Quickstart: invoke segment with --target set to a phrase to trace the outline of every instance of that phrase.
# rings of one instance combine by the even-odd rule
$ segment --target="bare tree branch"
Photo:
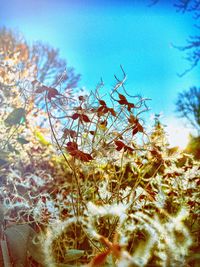
[[[184,118],[197,130],[198,134],[200,133],[200,88],[195,87],[191,87],[188,91],[185,91],[181,93],[179,93],[178,98],[176,104],[176,111],[179,115],[179,117]]]
[[[190,36],[185,45],[181,45],[181,46],[174,45],[174,47],[186,53],[186,60],[190,61],[190,66],[183,72],[179,74],[177,74],[181,77],[188,73],[189,72],[198,65],[199,65],[200,57],[200,35],[196,35],[194,36]],[[174,6],[178,12],[186,13],[187,12],[193,14],[194,21],[198,22],[197,23],[193,25],[198,29],[200,29],[200,27],[198,24],[200,16],[200,0],[174,0]],[[162,0],[156,0],[154,1],[152,0],[153,4],[155,4],[159,2],[162,2]]]

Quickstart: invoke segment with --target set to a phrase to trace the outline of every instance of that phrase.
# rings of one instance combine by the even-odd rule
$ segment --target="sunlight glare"
[[[189,141],[189,133],[191,133],[191,130],[186,127],[182,124],[181,124],[179,120],[170,120],[167,124],[166,128],[165,129],[167,134],[167,138],[169,143],[169,146],[172,147],[178,146],[181,150],[185,149]]]

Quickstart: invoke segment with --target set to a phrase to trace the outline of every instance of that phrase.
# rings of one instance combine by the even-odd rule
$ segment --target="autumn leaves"
[[[140,133],[144,134],[144,129],[139,118],[138,119],[139,109],[143,103],[143,99],[139,98],[140,106],[129,101],[125,95],[118,92],[119,88],[115,88],[110,95],[110,99],[102,100],[97,91],[91,96],[83,96],[81,95],[77,97],[75,106],[64,109],[62,105],[68,99],[60,93],[57,89],[45,86],[37,81],[32,82],[36,94],[45,94],[46,105],[62,109],[63,114],[61,124],[65,125],[63,130],[62,143],[61,147],[64,152],[69,154],[73,158],[85,162],[91,162],[97,154],[96,152],[102,150],[102,148],[107,151],[110,150],[118,152],[132,153],[134,150],[133,140],[136,134]],[[49,119],[55,119],[55,114],[53,117],[49,111]]]
[[[77,143],[75,142],[68,142],[66,148],[66,149],[71,156],[82,161],[87,162],[88,162],[94,158],[89,154],[79,150],[78,147]]]

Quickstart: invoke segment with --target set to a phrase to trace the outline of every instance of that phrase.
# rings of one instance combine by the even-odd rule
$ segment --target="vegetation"
[[[199,163],[192,156],[181,152],[176,148],[169,148],[162,125],[157,118],[151,133],[147,133],[142,116],[148,109],[148,99],[127,94],[125,87],[126,75],[122,67],[122,79],[115,76],[116,84],[105,101],[100,94],[100,88],[104,86],[102,80],[94,92],[84,96],[81,91],[71,90],[69,95],[62,88],[62,73],[58,73],[61,78],[58,84],[47,84],[36,70],[30,71],[26,64],[30,55],[29,47],[25,46],[22,50],[15,49],[7,56],[10,50],[1,48],[0,59],[1,74],[0,139],[0,183],[0,221],[1,225],[0,236],[0,266],[10,267],[21,266],[43,267],[96,266],[198,266],[200,261],[199,253],[200,241],[199,179],[200,175]],[[21,68],[24,56],[25,66]]]
[[[200,141],[199,143],[200,138],[199,134],[200,128],[199,130],[200,122],[200,92],[198,87],[194,86],[184,91],[179,94],[176,103],[176,111],[181,118],[185,119],[186,122],[190,124],[196,132],[190,135],[190,140],[188,145],[184,152],[188,153],[192,153],[196,159],[200,159]],[[199,66],[200,56],[200,36],[198,32],[200,28],[199,24],[200,12],[200,4],[198,0],[175,0],[171,2],[178,12],[179,12],[192,14],[194,21],[194,26],[196,29],[196,35],[188,37],[185,45],[175,45],[173,46],[186,54],[186,58],[190,65],[184,72],[180,74],[180,77],[186,74],[195,68]],[[153,5],[162,1],[160,0],[152,0],[151,3]]]
[[[193,127],[194,131],[196,131],[197,135],[190,135],[190,139],[188,144],[185,150],[186,153],[192,153],[196,159],[200,159],[200,92],[199,88],[193,87],[188,90],[189,91],[184,91],[181,93],[179,93],[178,98],[176,104],[176,110],[180,117],[190,124],[189,125]]]
[[[176,104],[176,110],[180,117],[187,120],[190,124],[197,132],[199,135],[200,131],[200,88],[193,87],[186,91],[179,93],[178,98]]]

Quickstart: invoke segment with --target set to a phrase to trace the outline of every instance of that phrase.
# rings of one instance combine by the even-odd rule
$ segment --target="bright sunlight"
[[[167,133],[167,137],[169,142],[170,147],[173,147],[178,146],[181,150],[185,149],[188,143],[189,139],[189,133],[191,133],[191,129],[188,128],[183,126],[178,120],[174,119],[170,119],[167,123],[166,127],[165,129]]]

